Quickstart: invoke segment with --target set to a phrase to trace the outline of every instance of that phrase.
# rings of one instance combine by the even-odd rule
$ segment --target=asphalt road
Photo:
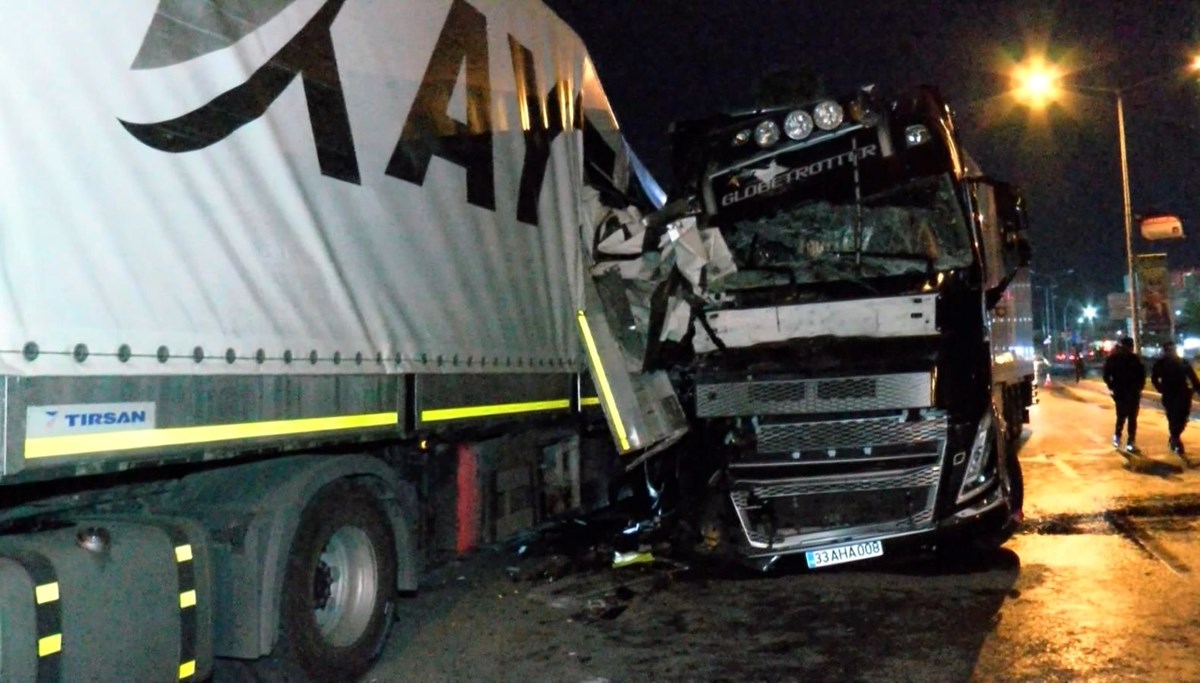
[[[1138,438],[1147,458],[1134,468],[1110,447],[1112,410],[1101,383],[1088,380],[1043,388],[1020,449],[1027,489],[1025,529],[986,564],[945,566],[923,557],[844,566],[812,573],[786,566],[771,576],[735,574],[657,563],[614,569],[557,572],[558,579],[510,580],[504,570],[518,561],[509,549],[486,549],[429,577],[420,595],[405,604],[400,627],[367,681],[1080,681],[1200,681],[1200,542],[1200,469],[1187,469],[1167,450],[1165,420],[1152,396],[1145,401]],[[1200,425],[1193,425],[1183,439],[1200,455]]]

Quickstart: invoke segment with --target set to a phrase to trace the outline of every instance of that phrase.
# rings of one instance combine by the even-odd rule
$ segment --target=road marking
[[[1110,448],[1083,449],[1065,452],[1060,454],[1048,453],[1042,453],[1031,455],[1021,456],[1022,462],[1038,462],[1047,463],[1059,459],[1063,460],[1092,461],[1098,458],[1108,459],[1113,455],[1114,449]]]
[[[1077,471],[1065,462],[1059,459],[1055,458],[1051,462],[1065,475],[1069,478],[1077,481],[1082,479],[1082,478]]]
[[[1098,447],[1094,449],[1083,449],[1071,452],[1069,455],[1103,456],[1108,457],[1112,455],[1115,449],[1110,446],[1106,447]]]
[[[1137,525],[1126,515],[1106,510],[1103,517],[1117,532],[1153,558],[1159,561],[1175,574],[1180,576],[1190,574],[1190,567],[1164,547],[1146,531]]]
[[[1175,475],[1175,468],[1161,460],[1144,456],[1130,460],[1123,451],[1112,449],[1107,439],[1091,431],[1083,435],[1083,449],[1073,449],[1060,454],[1044,451],[1030,458],[1032,462],[1051,463],[1068,479],[1078,481],[1084,478],[1068,463],[1072,461],[1096,462],[1100,460],[1110,460],[1135,475],[1153,474],[1163,480],[1178,484],[1186,482],[1185,477]],[[1131,515],[1122,511],[1112,509],[1113,502],[1093,492],[1090,496],[1096,509],[1103,510],[1102,517],[1104,522],[1117,534],[1132,544],[1144,555],[1160,563],[1176,576],[1186,576],[1191,574],[1190,565],[1170,551],[1150,530],[1137,523]],[[1106,411],[1112,410],[1108,404],[1095,406]],[[1172,473],[1163,475],[1169,468]],[[1121,457],[1113,458],[1114,453]]]

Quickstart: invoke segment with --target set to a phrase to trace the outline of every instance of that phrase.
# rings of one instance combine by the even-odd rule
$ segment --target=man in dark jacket
[[[1176,352],[1176,345],[1172,342],[1165,342],[1163,346],[1161,356],[1154,362],[1151,375],[1152,385],[1159,391],[1167,418],[1169,433],[1169,446],[1174,453],[1182,456],[1184,452],[1181,436],[1189,418],[1192,393],[1200,393],[1200,381],[1190,364],[1179,357]]]
[[[1130,453],[1140,452],[1135,444],[1140,400],[1146,377],[1145,368],[1141,360],[1134,352],[1132,338],[1124,337],[1106,360],[1103,370],[1103,378],[1115,403],[1116,419],[1113,440],[1114,447],[1119,449],[1122,431],[1128,421],[1127,440],[1125,450]]]

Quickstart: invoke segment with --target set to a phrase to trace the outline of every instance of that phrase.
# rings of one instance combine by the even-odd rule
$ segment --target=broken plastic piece
[[[655,558],[651,552],[646,551],[644,552],[632,551],[623,553],[619,552],[614,552],[613,568],[619,568],[635,564],[653,562]]]

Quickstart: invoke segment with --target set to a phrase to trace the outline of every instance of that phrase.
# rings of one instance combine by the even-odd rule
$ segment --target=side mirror
[[[1024,200],[1019,189],[1011,183],[996,181],[988,181],[994,192],[997,214],[1006,249],[1016,256],[1018,266],[1025,267],[1031,263],[1032,250],[1028,238],[1028,222]]]

